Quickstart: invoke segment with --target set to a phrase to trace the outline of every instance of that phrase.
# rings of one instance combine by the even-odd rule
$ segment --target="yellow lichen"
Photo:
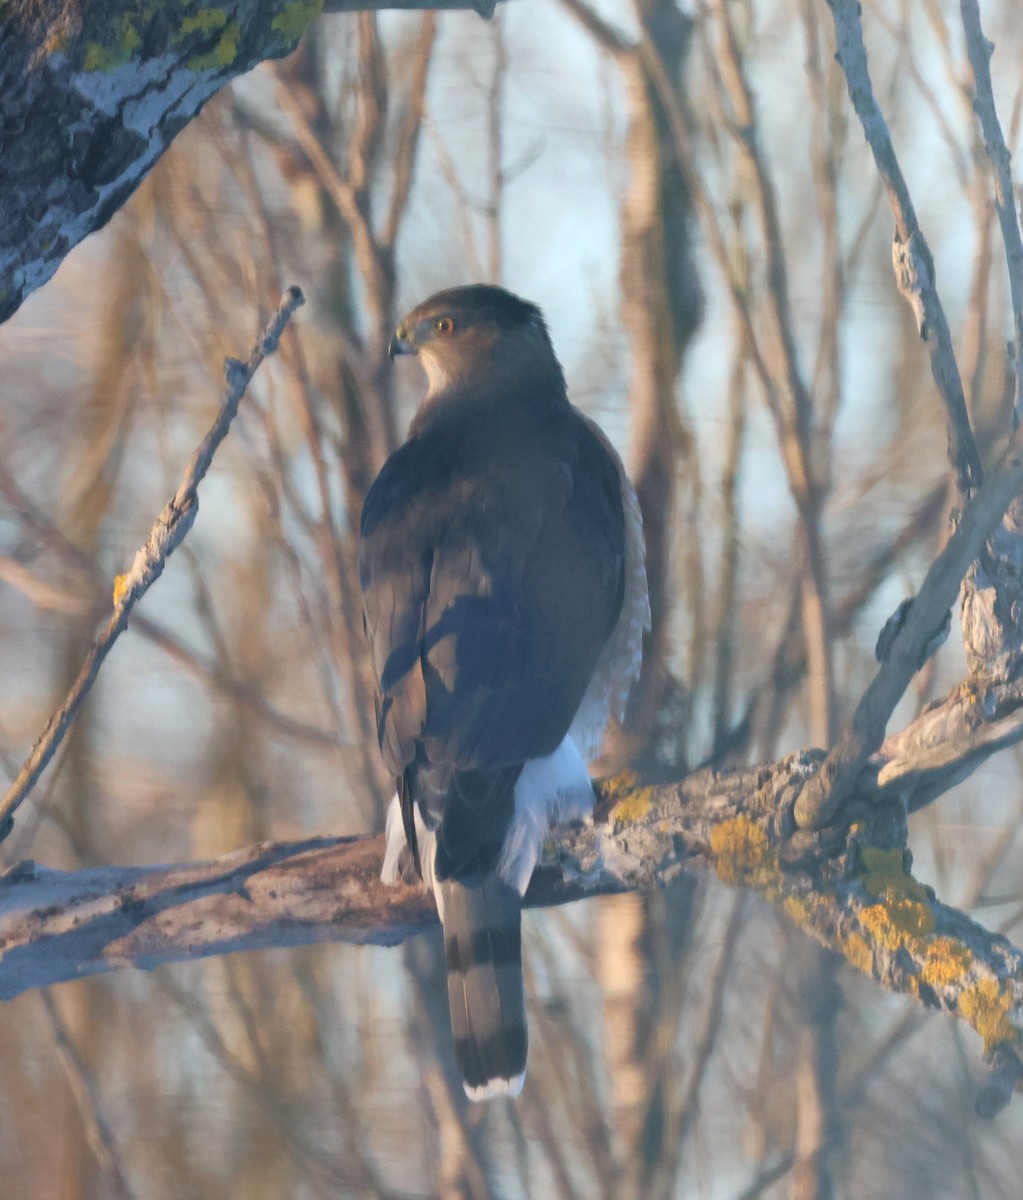
[[[617,801],[611,813],[611,820],[615,830],[619,830],[644,818],[651,809],[653,802],[653,794],[651,788],[639,788]]]
[[[765,830],[746,815],[740,815],[715,825],[710,832],[710,843],[718,876],[723,882],[747,886],[773,895],[779,881],[777,852],[770,846]]]
[[[926,956],[921,972],[921,976],[924,982],[936,990],[943,989],[964,978],[973,961],[970,951],[955,939],[945,936],[930,939],[926,947]]]
[[[629,770],[623,770],[615,774],[595,781],[595,789],[602,800],[611,806],[633,793],[641,786],[640,778],[637,773]]]
[[[983,1039],[985,1046],[985,1054],[989,1054],[1000,1045],[1014,1044],[1020,1040],[1020,1032],[1013,1024],[1010,1016],[1013,1006],[1013,997],[1011,989],[1000,984],[996,978],[990,977],[980,980],[969,987],[959,996],[957,1004],[958,1011]]]
[[[891,951],[898,949],[914,939],[929,936],[934,930],[934,914],[927,905],[905,897],[894,896],[889,894],[884,901],[864,908],[860,913],[860,923],[870,936],[874,944]]]
[[[904,852],[900,849],[884,849],[868,845],[861,852],[860,879],[865,892],[878,902],[864,908],[860,914],[861,925],[876,946],[892,951],[934,933],[935,921],[928,890],[907,872]]]
[[[127,593],[129,576],[128,574],[121,574],[115,577],[112,596],[113,602],[115,606],[119,604]]]
[[[860,922],[873,942],[883,948],[891,950],[897,949],[904,942],[904,935],[897,930],[885,906],[879,904],[865,908],[860,914]]]
[[[843,948],[846,959],[854,968],[867,975],[873,975],[874,963],[874,956],[870,944],[859,933],[854,931],[845,940]]]
[[[801,894],[789,894],[782,899],[782,906],[793,922],[802,928],[811,929],[826,927],[829,923],[834,911],[835,895],[827,889],[817,892],[812,892]]]

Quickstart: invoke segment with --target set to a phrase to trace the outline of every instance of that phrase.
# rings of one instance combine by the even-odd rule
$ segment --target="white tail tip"
[[[486,1084],[476,1087],[464,1084],[465,1092],[469,1099],[475,1102],[489,1100],[502,1096],[517,1097],[520,1093],[524,1084],[525,1071],[510,1079],[498,1078],[489,1080]]]

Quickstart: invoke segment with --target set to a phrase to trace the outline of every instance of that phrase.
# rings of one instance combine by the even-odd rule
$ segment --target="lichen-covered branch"
[[[891,991],[905,994],[964,1019],[984,1040],[985,1053],[1001,1073],[982,1097],[986,1110],[1012,1073],[1023,1028],[1023,953],[942,902],[911,874],[904,804],[893,787],[880,785],[881,761],[864,773],[860,795],[843,809],[841,823],[812,831],[796,829],[790,813],[793,797],[819,764],[819,754],[797,754],[775,764],[727,772],[701,771],[676,784],[644,788],[628,775],[602,782],[595,824],[562,829],[549,845],[527,893],[527,905],[538,906],[665,883],[686,869],[712,869],[724,883],[748,888],[783,908],[800,927]],[[0,880],[0,995],[6,998],[49,983],[126,966],[140,967],[245,949],[299,945],[328,940],[391,945],[436,921],[432,898],[418,886],[383,887],[378,880],[383,838],[356,837],[259,844],[217,860],[146,868],[102,868],[66,873],[22,863]],[[947,766],[947,778],[977,763]]]
[[[495,0],[337,0],[225,0],[215,7],[198,8],[187,0],[161,0],[153,4],[126,6],[114,0],[78,4],[72,0],[6,0],[0,11],[0,320],[6,320],[32,291],[48,281],[66,254],[87,234],[103,226],[132,193],[176,135],[220,88],[261,61],[289,54],[310,21],[321,13],[383,8],[471,8],[490,16]]]

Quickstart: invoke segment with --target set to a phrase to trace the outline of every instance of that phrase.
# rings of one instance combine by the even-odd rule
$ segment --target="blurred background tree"
[[[655,618],[641,686],[606,756],[666,777],[703,762],[735,766],[830,742],[871,677],[876,633],[900,600],[914,592],[946,529],[950,490],[942,412],[913,318],[892,284],[890,214],[834,58],[834,29],[824,0],[638,0],[637,5],[503,4],[489,25],[468,13],[333,16],[314,23],[293,56],[237,80],[182,133],[127,206],[0,330],[0,753],[11,776],[78,666],[116,574],[125,570],[213,414],[223,358],[250,344],[285,283],[300,282],[310,302],[253,388],[204,488],[201,519],[117,647],[67,742],[2,850],[60,867],[209,857],[263,838],[379,830],[389,791],[374,741],[355,563],[358,516],[366,486],[405,430],[423,386],[414,371],[388,365],[385,343],[400,313],[435,289],[477,279],[498,282],[543,305],[576,402],[600,421],[625,454],[644,501]],[[808,942],[769,906],[700,877],[666,890],[528,914],[531,1068],[520,1101],[469,1108],[452,1073],[440,947],[425,935],[398,951],[336,946],[248,954],[62,985],[9,1003],[0,1037],[0,1163],[6,1194],[80,1200],[114,1197],[791,1197],[1018,1197],[1023,1165],[1019,1104],[989,1124],[973,1118],[978,1049],[956,1024],[881,991]],[[866,2],[863,11],[874,79],[934,253],[981,452],[1007,428],[1004,341],[1013,334],[989,166],[973,114],[962,27],[955,5]],[[913,820],[918,876],[1011,937],[1023,916],[1018,751],[1008,751]],[[997,100],[1011,150],[1020,146],[1022,29],[1014,0],[989,0],[984,9]],[[966,673],[956,636],[919,676],[896,716],[902,722]]]

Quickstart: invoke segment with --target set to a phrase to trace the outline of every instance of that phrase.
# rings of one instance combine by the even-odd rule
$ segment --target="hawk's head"
[[[399,325],[388,346],[391,359],[400,354],[417,354],[427,375],[431,397],[449,386],[470,381],[485,370],[491,378],[503,368],[516,372],[555,371],[561,375],[540,308],[503,289],[488,285],[474,285],[440,291],[414,308]]]

